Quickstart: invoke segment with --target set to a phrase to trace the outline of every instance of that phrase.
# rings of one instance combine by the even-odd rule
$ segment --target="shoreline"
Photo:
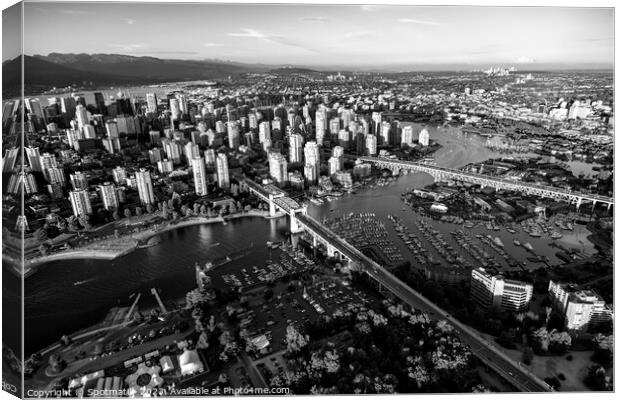
[[[15,260],[3,254],[3,262],[5,259],[10,266],[12,272],[19,278],[23,275],[24,279],[34,275],[39,269],[43,265],[50,262],[56,261],[78,259],[84,259],[113,260],[126,255],[145,245],[151,238],[170,231],[185,227],[197,225],[219,223],[225,223],[230,220],[248,217],[261,217],[267,219],[280,218],[286,214],[280,212],[271,218],[267,211],[257,210],[252,210],[247,212],[242,212],[222,217],[221,216],[209,218],[203,217],[194,217],[174,223],[169,222],[159,227],[154,230],[148,229],[142,232],[134,233],[129,236],[130,242],[123,246],[113,249],[92,248],[69,250],[54,254],[38,257],[30,260],[26,260],[24,264],[24,269],[22,274]],[[90,246],[97,246],[96,243]]]

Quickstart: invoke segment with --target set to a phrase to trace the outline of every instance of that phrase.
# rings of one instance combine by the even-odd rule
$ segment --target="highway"
[[[495,183],[510,187],[516,190],[528,189],[534,192],[544,192],[551,197],[555,195],[567,198],[573,197],[595,202],[614,205],[614,198],[596,194],[576,192],[561,188],[550,186],[541,185],[525,182],[508,180],[488,175],[469,172],[442,167],[421,163],[419,162],[385,158],[364,156],[358,158],[362,161],[385,165],[389,165],[403,169],[410,169],[431,174],[437,172],[453,175],[455,179],[468,180],[486,181],[490,183]]]
[[[304,215],[297,215],[298,221],[307,227],[310,231],[326,240],[344,255],[364,268],[365,272],[402,301],[415,309],[439,316],[448,321],[454,326],[462,341],[470,347],[474,355],[514,386],[517,390],[525,392],[547,392],[552,391],[551,387],[505,354],[493,344],[489,342],[473,330],[458,321],[445,311],[411,288],[371,259],[310,216]]]

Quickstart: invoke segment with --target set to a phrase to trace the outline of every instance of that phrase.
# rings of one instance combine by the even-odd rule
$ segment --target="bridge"
[[[269,202],[270,215],[273,208],[273,216],[279,208],[291,218],[291,233],[298,233],[304,232],[312,237],[315,249],[320,244],[324,245],[328,255],[349,263],[352,269],[364,273],[400,300],[414,309],[420,310],[438,318],[445,319],[454,326],[462,341],[469,346],[472,352],[480,361],[488,366],[513,385],[517,390],[527,392],[547,392],[552,391],[551,387],[520,364],[513,360],[471,328],[463,324],[422,295],[411,288],[406,284],[320,222],[307,214],[307,208],[290,199],[283,191],[271,185],[264,186],[246,178],[243,182],[249,191],[264,201]]]
[[[427,173],[437,180],[443,180],[452,179],[479,185],[492,187],[499,190],[510,190],[522,192],[532,195],[559,200],[574,204],[579,208],[584,201],[593,203],[593,207],[598,203],[606,204],[609,209],[614,203],[613,197],[609,197],[593,194],[577,192],[555,187],[535,184],[527,182],[515,181],[483,174],[469,172],[426,164],[420,162],[408,161],[378,157],[363,156],[358,158],[362,161],[371,163],[379,167],[395,170],[399,170],[403,169]]]

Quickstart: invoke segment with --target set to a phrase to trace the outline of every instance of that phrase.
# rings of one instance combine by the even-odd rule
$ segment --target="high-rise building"
[[[157,145],[161,143],[161,136],[159,131],[155,130],[150,130],[149,133],[150,144]]]
[[[114,184],[110,182],[105,182],[99,186],[100,195],[105,209],[108,210],[113,210],[118,208],[119,204],[116,188]]]
[[[73,210],[73,214],[77,217],[84,216],[92,214],[92,208],[88,191],[84,189],[80,189],[69,192],[69,197]]]
[[[385,145],[391,144],[390,143],[390,139],[391,125],[389,122],[385,121],[381,123],[381,127],[380,144]]]
[[[581,290],[575,285],[550,281],[548,291],[554,306],[564,317],[565,326],[567,330],[576,331],[583,330],[597,324],[609,321],[613,318],[613,311],[597,293],[592,290]]]
[[[340,119],[336,117],[335,117],[330,120],[329,128],[331,136],[332,135],[337,135],[340,130]]]
[[[263,143],[267,140],[271,140],[271,127],[269,122],[268,121],[264,121],[259,124],[259,143]]]
[[[147,93],[146,96],[147,106],[147,110],[148,112],[157,114],[158,108],[158,106],[157,97],[155,93]]]
[[[24,148],[28,159],[28,163],[32,171],[42,172],[41,156],[38,147],[33,147],[29,146]]]
[[[349,131],[345,129],[341,129],[338,133],[338,141],[339,145],[345,149],[349,149],[350,147],[351,135]]]
[[[343,158],[344,156],[344,148],[340,146],[334,146],[332,149],[332,156],[338,158]]]
[[[86,174],[82,172],[79,171],[72,174],[70,174],[70,181],[72,186],[74,190],[84,189],[88,189],[88,180]]]
[[[192,157],[191,162],[194,180],[195,193],[200,196],[204,196],[208,194],[207,189],[207,176],[206,167],[203,157],[197,156],[193,158]]]
[[[164,158],[163,155],[162,150],[159,148],[155,148],[150,150],[149,151],[149,159],[150,163],[156,165],[158,161],[162,160]]]
[[[189,142],[185,145],[184,150],[184,152],[188,165],[190,164],[192,159],[196,157],[200,157],[200,151],[199,146],[191,142]]]
[[[230,121],[227,123],[228,143],[228,147],[233,150],[237,150],[240,144],[239,121]]]
[[[377,155],[377,137],[374,135],[366,135],[366,152],[369,156],[373,156]]]
[[[423,147],[429,146],[430,139],[430,135],[428,130],[425,127],[419,134],[418,141]]]
[[[413,134],[414,136],[413,126],[409,125],[408,125],[404,127],[403,126],[401,137],[401,146],[409,146],[409,147],[413,145]]]
[[[303,162],[303,152],[304,138],[299,134],[295,133],[290,136],[289,143],[289,159],[291,163],[298,163]]]
[[[157,164],[158,171],[163,174],[168,174],[175,170],[174,169],[173,163],[172,161],[167,159],[163,159],[158,161]]]
[[[152,204],[155,202],[155,198],[151,178],[150,172],[142,168],[135,175],[140,199],[143,204]]]
[[[100,114],[105,114],[107,110],[106,107],[104,95],[100,92],[95,92],[94,94],[95,104],[97,109]]]
[[[472,299],[483,308],[496,307],[506,311],[520,311],[527,308],[532,297],[533,291],[533,285],[525,282],[504,279],[502,275],[493,275],[488,272],[484,268],[480,267],[472,270],[470,295]]]
[[[215,149],[208,149],[204,151],[205,161],[207,168],[214,168],[216,165],[216,154],[214,150]]]
[[[71,119],[76,116],[77,106],[76,108],[77,104],[73,97],[67,97],[60,99],[60,104],[61,112]]]
[[[138,132],[138,129],[136,125],[136,121],[134,117],[130,115],[118,115],[116,118],[116,122],[119,133],[134,134]]]
[[[117,123],[114,121],[106,121],[105,123],[106,131],[108,138],[119,138],[119,131]]]
[[[180,107],[179,100],[175,98],[172,98],[169,100],[170,104],[171,117],[173,121],[179,120],[181,115],[181,111]]]
[[[172,141],[168,139],[162,139],[161,142],[167,158],[175,164],[179,164],[181,161],[181,144],[176,141]]]
[[[283,185],[287,182],[288,176],[287,162],[285,157],[280,153],[271,152],[269,155],[269,167],[270,175],[278,184]]]
[[[34,177],[33,174],[28,171],[23,171],[14,173],[10,176],[9,181],[7,185],[7,192],[13,194],[18,194],[22,192],[22,189],[24,194],[32,194],[38,192],[38,186]]]
[[[65,174],[63,168],[53,167],[51,167],[46,170],[47,172],[47,178],[49,183],[52,184],[58,184],[62,186],[63,188],[66,184]]]
[[[89,124],[85,125],[82,128],[83,135],[85,139],[96,139],[96,130],[94,126]]]
[[[125,185],[127,180],[127,174],[125,168],[121,167],[122,166],[117,166],[117,167],[113,169],[113,178],[115,183],[119,185]]]
[[[382,116],[380,112],[373,112],[371,118],[371,119],[373,123],[373,132],[371,132],[375,135],[379,135],[380,133],[382,122]]]
[[[82,130],[84,126],[88,125],[89,121],[88,117],[88,113],[85,107],[81,105],[77,105],[75,110],[77,119],[78,127],[81,131]]]
[[[224,188],[226,189],[230,187],[229,171],[227,155],[223,153],[218,153],[216,160],[216,169],[218,184],[219,188]]]
[[[329,175],[331,176],[335,174],[337,172],[341,170],[342,161],[342,157],[338,157],[332,156],[328,161],[328,165]]]
[[[18,157],[19,155],[19,148],[14,147],[6,150],[5,155],[2,160],[3,165],[2,169],[4,173],[11,172],[15,169],[15,165]]]
[[[308,165],[312,166],[315,171],[313,175],[315,182],[318,178],[320,171],[320,149],[316,141],[311,141],[306,143],[304,149],[305,163],[306,167]],[[306,174],[304,174],[308,180],[310,180]]]
[[[304,176],[308,182],[308,183],[312,185],[316,184],[318,180],[318,175],[316,165],[306,164],[304,166]]]

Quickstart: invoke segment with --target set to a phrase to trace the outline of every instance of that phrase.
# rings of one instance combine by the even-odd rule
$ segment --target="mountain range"
[[[26,94],[36,94],[54,87],[65,87],[71,85],[86,86],[151,84],[165,82],[223,78],[249,72],[263,72],[271,70],[276,66],[253,64],[245,64],[216,60],[187,60],[161,59],[153,57],[139,57],[116,54],[71,54],[52,53],[45,55],[24,56],[24,84]],[[3,63],[2,81],[4,98],[20,95],[22,62],[21,56]]]

